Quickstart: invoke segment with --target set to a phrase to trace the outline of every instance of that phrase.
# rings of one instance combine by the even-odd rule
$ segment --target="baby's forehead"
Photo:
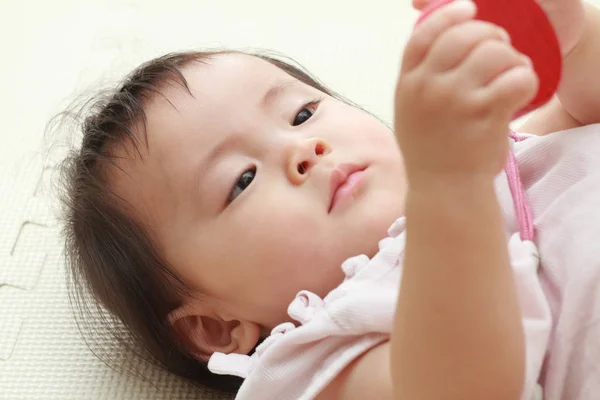
[[[220,54],[198,62],[194,61],[180,69],[185,85],[180,84],[175,81],[167,82],[160,88],[159,93],[151,98],[145,108],[145,128],[149,148],[164,148],[171,142],[180,138],[186,138],[198,136],[218,136],[248,128],[247,123],[258,123],[257,111],[275,107],[282,95],[293,91],[292,87],[298,86],[309,87],[270,62],[254,56],[243,54]]]
[[[159,95],[153,96],[146,105],[146,112],[151,120],[153,115],[164,115],[176,112],[181,116],[186,110],[200,107],[215,110],[225,110],[232,107],[238,107],[242,104],[251,104],[259,100],[273,88],[285,88],[296,85],[303,85],[303,83],[271,63],[258,57],[250,55],[233,53],[213,55],[206,59],[191,62],[180,69],[184,82],[176,77],[163,83],[159,89]]]
[[[181,69],[186,85],[168,83],[162,88],[160,96],[155,96],[146,107],[148,125],[161,130],[171,130],[179,123],[187,121],[192,124],[200,119],[205,123],[215,127],[226,124],[237,116],[265,102],[274,102],[280,94],[299,86],[306,87],[308,86],[275,65],[258,57],[244,54],[220,54],[199,62],[192,62]]]
[[[193,95],[196,92],[206,95],[220,93],[224,95],[233,95],[238,96],[249,90],[259,91],[286,82],[299,82],[283,70],[269,62],[256,56],[235,53],[216,55],[201,63],[194,62],[183,68],[182,72]]]

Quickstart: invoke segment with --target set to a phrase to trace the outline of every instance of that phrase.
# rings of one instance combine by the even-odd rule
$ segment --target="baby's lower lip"
[[[359,170],[349,175],[343,185],[340,186],[336,191],[332,200],[330,211],[343,202],[352,197],[352,196],[360,186],[364,180],[365,170]]]

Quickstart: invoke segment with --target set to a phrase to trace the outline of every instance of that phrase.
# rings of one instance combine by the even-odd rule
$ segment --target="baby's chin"
[[[295,293],[305,290],[314,293],[323,299],[332,291],[338,287],[345,279],[345,275],[342,268],[342,264],[349,258],[360,255],[366,255],[370,258],[377,254],[379,240],[384,239],[388,226],[376,233],[369,235],[364,234],[358,246],[349,246],[339,252],[338,257],[330,257],[326,264],[322,258],[319,267],[307,272],[318,278],[302,284],[294,288]],[[287,313],[288,308],[294,297],[292,297],[289,302],[279,304],[276,310],[271,310],[271,322],[264,326],[261,326],[261,338],[266,338],[276,326],[286,322],[291,322],[298,326],[298,321],[294,321]]]
[[[295,323],[287,313],[288,306],[299,291],[306,290],[324,298],[344,281],[345,275],[341,266],[347,259],[364,254],[370,258],[376,255],[379,249],[378,245],[380,241],[386,237],[388,229],[400,215],[401,205],[389,203],[385,204],[387,212],[374,212],[365,219],[357,220],[358,224],[351,226],[342,234],[337,235],[336,240],[331,240],[316,251],[302,254],[291,258],[302,261],[297,267],[302,269],[302,273],[296,282],[286,282],[286,296],[278,296],[278,304],[270,310],[270,322],[261,328],[261,334],[267,337],[275,326],[285,322],[291,322]]]
[[[380,209],[385,211],[370,215],[369,218],[365,218],[365,223],[362,225],[360,235],[356,235],[357,242],[354,248],[348,250],[349,257],[361,254],[367,255],[370,258],[376,255],[379,250],[379,242],[383,239],[389,236],[388,231],[392,225],[398,218],[402,216],[403,208],[402,204],[386,203],[388,204],[382,204]]]

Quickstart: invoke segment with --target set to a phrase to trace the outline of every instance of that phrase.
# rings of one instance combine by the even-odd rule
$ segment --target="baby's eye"
[[[252,167],[244,172],[238,179],[235,184],[228,198],[228,203],[231,203],[238,196],[250,185],[254,178],[256,173],[256,167]]]
[[[302,108],[295,117],[292,123],[292,126],[297,126],[302,124],[312,117],[316,111],[316,108],[318,104],[318,102],[312,102]]]

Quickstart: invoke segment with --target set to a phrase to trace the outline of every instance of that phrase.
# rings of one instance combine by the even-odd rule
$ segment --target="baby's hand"
[[[468,1],[457,1],[439,9],[416,27],[405,49],[395,97],[395,131],[404,156],[410,185],[421,184],[445,178],[479,178],[492,179],[505,165],[508,142],[509,121],[516,111],[529,102],[537,92],[537,79],[528,59],[513,48],[508,41],[506,33],[500,28],[489,23],[473,20],[476,12],[475,5]]]
[[[562,54],[565,55],[569,54],[582,38],[586,22],[583,1],[581,0],[536,0],[544,10],[548,16],[556,32],[561,48]],[[412,0],[412,4],[415,9],[420,10],[424,9],[437,0]],[[527,24],[527,21],[522,22]]]

